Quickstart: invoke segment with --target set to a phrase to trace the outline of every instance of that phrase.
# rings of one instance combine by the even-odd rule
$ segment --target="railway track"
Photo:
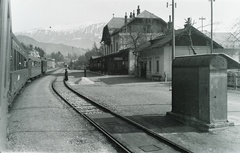
[[[73,109],[87,120],[100,131],[110,139],[112,143],[118,146],[118,150],[122,150],[119,152],[137,152],[135,153],[144,152],[181,152],[188,153],[193,152],[163,137],[159,135],[153,131],[125,117],[118,114],[99,104],[88,98],[80,94],[72,89],[64,82],[62,77],[58,77],[52,82],[52,87],[55,93]]]

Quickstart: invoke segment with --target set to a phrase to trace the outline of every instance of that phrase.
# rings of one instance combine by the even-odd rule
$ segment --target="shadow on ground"
[[[134,83],[140,83],[149,82],[153,82],[150,80],[148,80],[144,78],[131,77],[123,76],[117,77],[111,76],[113,77],[104,78],[100,78],[99,80],[109,85],[119,84]]]
[[[88,78],[95,82],[100,81],[108,85],[124,84],[137,83],[148,83],[153,82],[152,80],[144,78],[134,77],[136,76],[124,75],[104,75],[96,73],[94,73],[87,71],[86,76]],[[80,78],[85,76],[83,71],[74,72],[69,70],[68,73],[68,77]],[[63,70],[62,73],[55,74],[47,73],[46,75],[64,76],[65,76],[65,74]],[[171,84],[167,83],[164,85],[168,86]],[[164,82],[159,82],[158,80],[158,83],[162,83]]]
[[[138,116],[129,116],[128,118],[148,128],[153,130],[154,131],[160,133],[182,133],[193,132],[202,133],[202,131],[200,131],[192,127],[186,125],[167,116],[158,116],[154,115],[148,116],[140,116],[136,115]]]
[[[68,71],[68,75],[69,77],[72,76],[76,78],[79,78],[84,77],[84,72],[72,72]],[[91,78],[89,77],[103,76],[101,74],[97,74],[89,72],[87,72],[87,76],[85,76]],[[48,75],[63,76],[65,76],[64,70],[62,73],[53,74],[49,73],[45,75]]]

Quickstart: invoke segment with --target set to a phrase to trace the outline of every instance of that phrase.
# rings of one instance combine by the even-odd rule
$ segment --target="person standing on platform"
[[[84,64],[84,77],[86,77],[86,66]]]
[[[66,67],[65,72],[65,76],[64,81],[68,81],[68,72]]]

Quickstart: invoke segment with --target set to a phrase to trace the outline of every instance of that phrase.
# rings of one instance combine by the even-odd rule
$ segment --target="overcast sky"
[[[59,25],[87,24],[91,23],[108,22],[113,16],[118,17],[124,17],[126,11],[129,15],[129,12],[136,10],[139,4],[141,11],[146,10],[158,16],[167,22],[169,17],[171,14],[171,7],[167,8],[166,5],[167,2],[171,3],[171,0],[11,0],[13,32],[18,32],[43,27]],[[209,0],[175,0],[177,7],[175,10],[175,28],[177,29],[182,28],[185,21],[189,16],[196,22],[195,27],[200,27],[201,25],[200,17],[206,18],[203,23],[206,25],[210,24],[211,16],[211,9]],[[236,19],[240,18],[240,0],[216,0],[214,3],[214,31],[223,32],[227,32],[231,30],[231,26],[236,22]],[[206,26],[204,30],[210,30],[210,26]]]

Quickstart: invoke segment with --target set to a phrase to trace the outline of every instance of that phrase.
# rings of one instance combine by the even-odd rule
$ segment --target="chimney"
[[[140,13],[140,6],[138,4],[137,15],[141,14]]]
[[[169,15],[169,22],[167,24],[167,29],[170,30],[172,29],[172,26],[171,15]]]
[[[133,9],[133,18],[135,18],[135,11]]]
[[[125,12],[125,24],[127,24],[127,12]]]
[[[172,26],[171,15],[169,15],[169,20],[167,24],[167,27],[166,34],[171,34],[172,32]]]
[[[190,16],[185,23],[184,27],[187,28],[191,26],[191,21],[192,23]]]
[[[128,17],[132,18],[132,12],[130,12],[130,16]]]

